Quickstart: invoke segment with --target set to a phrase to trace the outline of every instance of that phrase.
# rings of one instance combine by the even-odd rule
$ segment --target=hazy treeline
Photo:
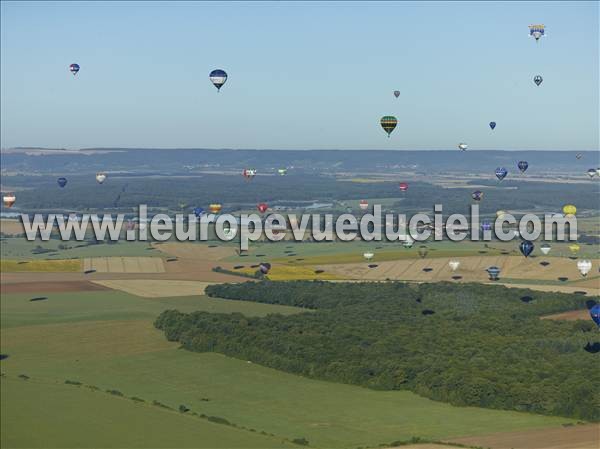
[[[587,342],[599,338],[592,320],[575,322],[540,320],[540,315],[585,307],[585,299],[576,295],[536,292],[499,286],[436,284],[409,285],[402,283],[330,283],[314,281],[274,282],[264,281],[208,286],[206,292],[209,296],[309,308],[310,312],[288,316],[274,315],[258,318],[239,314],[183,313],[173,310],[163,312],[154,323],[172,341],[179,341],[185,349],[201,352],[212,351],[309,377],[385,390],[409,390],[429,398],[455,404],[524,411],[592,420],[600,419],[599,397],[597,391],[600,375],[598,354],[590,354],[583,349]]]

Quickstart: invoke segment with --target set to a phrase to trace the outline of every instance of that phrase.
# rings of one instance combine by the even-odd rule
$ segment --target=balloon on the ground
[[[458,147],[461,151],[466,151],[468,147],[469,146],[465,143],[460,143],[459,142]]]
[[[540,251],[545,255],[546,255],[550,252],[551,248],[551,245],[547,243],[545,243],[540,246]]]
[[[407,191],[409,186],[408,187],[408,183],[404,182],[401,182],[399,185],[399,189],[404,192],[405,191]]]
[[[594,322],[597,326],[600,326],[600,304],[595,304],[590,310],[590,316]]]
[[[565,205],[562,210],[565,216],[570,217],[575,216],[577,211],[577,209],[574,205],[570,204],[566,205]]]
[[[400,91],[396,90],[394,91],[394,95],[397,99],[400,95]]]
[[[527,161],[519,161],[517,165],[521,173],[523,173],[527,170],[529,165]]]
[[[13,206],[16,201],[16,197],[14,193],[10,192],[6,192],[8,193],[3,194],[3,203],[5,207],[10,208]]]
[[[226,81],[228,76],[226,72],[224,70],[220,69],[216,69],[211,72],[209,76],[210,80],[216,88],[220,91],[220,88],[224,85]]]
[[[534,83],[538,86],[540,86],[543,81],[543,80],[542,76],[538,75],[536,75],[533,79]]]
[[[389,138],[391,136],[390,135],[397,125],[397,121],[396,117],[392,116],[385,116],[380,119],[380,122],[381,126],[388,135]]]
[[[67,180],[65,177],[59,177],[57,180],[58,185],[62,188],[64,188],[66,185],[68,181]]]
[[[530,241],[524,241],[520,243],[519,248],[522,254],[526,257],[527,257],[533,252],[534,248],[534,244]]]
[[[483,197],[483,192],[479,190],[475,190],[477,191],[472,192],[472,196],[473,200],[477,201],[481,201],[481,200]]]
[[[75,63],[71,64],[70,63],[69,69],[72,74],[75,75],[79,72],[80,68],[79,64]]]
[[[495,174],[497,178],[501,181],[507,176],[508,172],[505,167],[499,167],[495,170]]]
[[[587,275],[591,270],[592,266],[592,262],[588,260],[581,260],[577,262],[577,267],[582,276],[587,276]]]
[[[496,122],[493,121],[489,123],[490,128],[493,130],[494,130],[496,126]]]
[[[100,172],[96,174],[96,181],[100,184],[104,183],[107,177],[106,173],[102,172]]]
[[[460,265],[460,261],[454,260],[450,260],[449,263],[449,265],[452,271],[454,272],[458,269]]]
[[[545,26],[542,24],[537,24],[533,25],[529,25],[529,36],[534,37],[537,42],[540,38],[545,35]]]

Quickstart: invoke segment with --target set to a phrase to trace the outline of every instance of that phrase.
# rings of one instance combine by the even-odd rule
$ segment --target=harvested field
[[[212,248],[208,247],[213,245],[194,243],[171,243],[154,244],[153,247],[167,255],[181,259],[191,259],[205,261],[218,261],[231,256],[235,255],[235,246],[219,246]]]
[[[572,321],[579,320],[586,320],[586,321],[590,319],[590,313],[586,308],[581,310],[577,310],[560,313],[556,314],[548,315],[541,317],[541,319],[558,320]]]
[[[87,281],[75,281],[73,282],[29,282],[0,284],[1,292],[4,294],[17,293],[28,293],[41,292],[46,293],[65,292],[88,291],[96,291],[109,290],[109,288]]]
[[[15,235],[24,233],[23,225],[20,221],[16,220],[6,219],[2,219],[0,222],[0,232],[7,235]]]
[[[100,280],[92,282],[99,286],[123,291],[136,296],[151,298],[185,296],[194,296],[203,295],[206,287],[212,283],[197,281],[165,280]]]
[[[451,440],[451,442],[472,446],[483,447],[491,449],[597,449],[600,444],[600,425],[596,424],[589,424],[539,430],[513,432],[494,434],[485,436],[473,437],[468,437]]]
[[[81,260],[10,260],[4,259],[0,261],[0,271],[5,272],[77,272],[81,271]]]
[[[113,273],[161,273],[165,272],[164,265],[162,259],[153,257],[101,257],[99,258],[88,258],[84,259],[83,268],[84,272]]]

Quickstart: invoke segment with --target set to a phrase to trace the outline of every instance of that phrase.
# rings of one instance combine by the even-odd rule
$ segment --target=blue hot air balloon
[[[495,170],[495,174],[497,178],[501,181],[507,176],[508,172],[504,167],[500,167]]]
[[[484,231],[490,231],[492,230],[492,226],[491,222],[490,222],[486,220],[481,225],[481,229]]]
[[[483,197],[483,192],[479,190],[475,190],[477,191],[472,192],[472,196],[473,200],[477,201],[481,201],[481,200]]]
[[[528,162],[526,161],[519,161],[517,165],[521,173],[524,173],[528,168]]]
[[[200,217],[204,212],[204,209],[201,207],[197,207],[193,209],[193,211],[196,217]]]
[[[57,180],[58,185],[62,188],[64,188],[65,187],[67,183],[67,179],[64,177],[59,177]]]
[[[593,321],[599,326],[600,326],[600,304],[595,304],[590,310],[590,315]]]
[[[209,75],[209,77],[214,86],[220,91],[220,88],[224,85],[226,81],[228,76],[226,72],[225,71],[220,69],[217,69],[212,71]]]
[[[527,257],[533,252],[534,248],[534,244],[530,241],[524,241],[520,243],[519,248],[522,254],[526,257]]]
[[[498,280],[501,270],[497,267],[496,266],[492,266],[488,268],[487,269],[487,270],[490,280],[494,280],[492,281]]]
[[[69,68],[70,72],[74,75],[76,75],[80,69],[80,67],[78,64],[74,63],[69,66]]]
[[[494,130],[496,126],[496,122],[493,121],[489,123],[490,128],[493,130]]]

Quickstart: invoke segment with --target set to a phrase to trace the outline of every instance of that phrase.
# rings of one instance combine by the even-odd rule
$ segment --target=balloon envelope
[[[465,143],[460,143],[459,142],[458,147],[461,151],[466,151],[468,147],[469,146]]]
[[[590,168],[587,172],[588,176],[591,178],[592,178],[597,174],[597,170],[593,168]]]
[[[220,212],[222,208],[222,205],[217,203],[214,203],[209,205],[209,209],[211,213],[216,214]]]
[[[69,69],[73,75],[76,75],[80,69],[80,67],[78,64],[74,63],[69,66]]]
[[[490,266],[492,267],[487,268],[486,272],[487,271],[489,276],[491,280],[498,280],[498,277],[501,271],[498,267],[494,266]]]
[[[600,326],[600,304],[595,304],[590,310],[590,315],[592,319],[596,324],[596,325]]]
[[[453,272],[457,270],[460,265],[460,262],[456,260],[452,260],[448,262],[451,269]]]
[[[523,173],[528,169],[528,162],[526,161],[519,161],[517,165],[522,174]]]
[[[57,180],[58,185],[62,188],[64,188],[65,187],[67,183],[67,179],[64,177],[59,177]]]
[[[263,213],[267,211],[268,209],[268,205],[265,203],[259,203],[257,206],[258,211],[261,213]]]
[[[549,253],[551,249],[551,245],[545,243],[540,246],[540,248],[541,252],[545,255],[547,255]]]
[[[359,202],[359,206],[361,210],[365,210],[368,209],[368,202],[366,200],[362,200]]]
[[[3,195],[3,203],[5,207],[10,208],[11,208],[16,201],[16,196],[13,194],[15,193],[7,193]]]
[[[587,275],[591,270],[592,266],[592,262],[588,260],[581,260],[577,262],[577,267],[582,276],[587,276]]]
[[[370,252],[365,252],[363,255],[363,256],[366,260],[370,260],[374,257],[374,253]]]
[[[399,189],[404,192],[408,190],[408,183],[404,182],[401,182],[399,185]]]
[[[194,214],[196,217],[200,217],[204,212],[204,209],[201,207],[197,207],[193,209]]]
[[[394,95],[397,99],[400,95],[400,91],[396,90],[395,92],[394,90]]]
[[[536,75],[533,80],[536,85],[539,86],[543,81],[543,80],[542,76],[538,75]]]
[[[489,123],[490,128],[493,130],[494,130],[496,126],[496,122],[493,122],[493,121]]]
[[[477,191],[472,192],[472,196],[473,200],[477,201],[481,201],[481,200],[483,197],[483,192],[479,190],[475,190]]]
[[[533,252],[534,248],[534,244],[530,241],[524,241],[520,243],[519,248],[522,254],[526,257],[527,257]]]
[[[228,77],[227,73],[223,70],[221,69],[217,69],[212,71],[209,75],[210,80],[216,88],[220,91],[220,89],[225,83]]]
[[[266,275],[270,271],[271,267],[271,264],[269,263],[261,263],[259,266],[260,272]]]
[[[381,128],[382,127],[388,135],[389,138],[391,136],[390,135],[397,125],[397,121],[396,117],[392,116],[385,116],[380,119]]]
[[[495,170],[495,174],[497,178],[501,181],[507,176],[508,172],[504,167],[500,167]]]
[[[565,205],[562,210],[565,215],[568,216],[573,216],[576,214],[577,210],[577,209],[574,205],[568,204],[570,205]]]
[[[96,181],[100,184],[101,184],[105,181],[107,176],[106,173],[101,172],[96,174]]]

